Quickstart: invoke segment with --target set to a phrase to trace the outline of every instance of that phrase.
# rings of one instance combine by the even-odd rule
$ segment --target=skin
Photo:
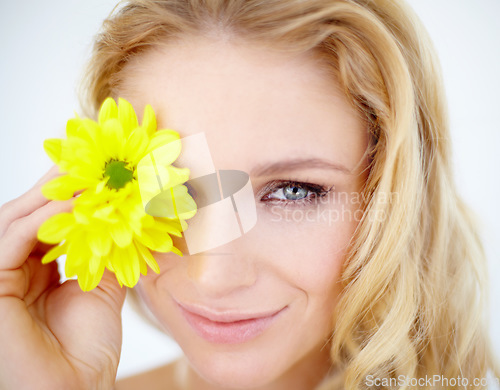
[[[156,388],[209,390],[235,388],[272,389],[312,389],[330,369],[326,344],[331,330],[331,315],[340,292],[338,281],[346,250],[357,224],[355,218],[314,219],[314,211],[356,211],[359,205],[336,198],[340,192],[350,193],[359,191],[364,183],[365,151],[368,140],[363,122],[345,99],[334,81],[311,56],[292,56],[257,47],[194,38],[141,55],[125,69],[125,81],[119,94],[130,101],[139,113],[147,102],[157,110],[159,126],[177,129],[182,137],[204,131],[217,169],[236,169],[250,173],[256,200],[258,223],[249,233],[221,247],[194,256],[156,255],[162,271],[142,278],[137,289],[161,324],[178,342],[185,352],[187,360],[114,384],[121,347],[121,311],[126,289],[119,287],[113,274],[106,272],[99,286],[90,292],[81,292],[75,279],[61,283],[56,263],[41,266],[40,259],[49,248],[37,242],[36,234],[40,225],[50,216],[71,210],[72,203],[47,201],[41,194],[40,187],[59,173],[54,168],[24,195],[0,207],[0,388],[8,390],[41,389],[116,389]],[[200,306],[215,313],[256,313],[277,309],[282,310],[267,329],[254,338],[241,343],[223,344],[209,342],[196,334],[180,313],[173,297],[181,303]],[[329,194],[328,201],[284,205],[276,196],[281,189],[263,190],[275,180],[290,180],[335,188]],[[292,159],[269,175],[255,174],[264,166]],[[332,162],[336,168],[307,163],[297,163],[297,159],[313,158]]]
[[[310,389],[320,381],[330,367],[327,342],[332,327],[331,316],[340,292],[338,281],[348,245],[357,225],[356,218],[345,215],[340,218],[320,218],[316,212],[355,212],[360,206],[335,197],[340,193],[359,192],[366,178],[365,152],[368,142],[365,124],[340,91],[336,82],[311,54],[291,55],[259,47],[203,38],[189,38],[180,43],[168,44],[142,55],[127,65],[118,95],[130,101],[139,113],[148,102],[156,109],[160,128],[173,128],[183,137],[204,131],[216,169],[236,169],[249,173],[255,194],[258,223],[248,234],[218,248],[182,258],[172,254],[156,254],[162,272],[142,277],[137,290],[151,311],[182,348],[189,364],[180,363],[120,383],[118,389],[135,388],[140,382],[152,386],[167,381],[172,388],[195,389],[249,388],[256,389]],[[223,344],[206,340],[198,335],[186,321],[176,302],[203,308],[213,313],[257,313],[284,309],[268,329],[251,340],[233,344]],[[279,186],[265,192],[265,185],[276,180],[289,180],[334,188],[322,204],[285,203],[274,198],[283,195]],[[299,158],[328,160],[333,166],[322,166],[310,162],[296,163]],[[284,163],[272,173],[260,174],[261,169],[275,163]],[[176,245],[184,249],[183,243],[177,239]]]

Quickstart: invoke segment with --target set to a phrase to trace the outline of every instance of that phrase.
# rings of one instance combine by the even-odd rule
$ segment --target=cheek
[[[329,335],[333,326],[332,322],[334,309],[341,293],[341,285],[339,281],[345,257],[346,249],[352,235],[352,224],[336,223],[331,225],[315,223],[298,226],[291,223],[281,223],[281,227],[272,229],[281,233],[268,234],[272,240],[266,240],[266,265],[273,268],[274,279],[279,281],[275,293],[282,293],[277,288],[285,290],[290,297],[292,321],[290,332],[294,335],[292,339],[298,338],[303,340],[295,347],[299,350],[323,342]],[[311,332],[311,327],[315,328],[315,332]]]
[[[268,232],[261,248],[266,252],[266,263],[280,282],[279,286],[286,289],[292,297],[293,328],[291,330],[295,338],[299,337],[302,341],[295,347],[298,349],[324,343],[331,333],[334,309],[342,291],[339,281],[346,256],[346,252],[357,224],[349,219],[344,220],[336,218],[330,220],[298,221],[291,219],[273,223],[269,221],[265,224]],[[333,207],[326,210],[334,210],[337,208]],[[315,332],[311,332],[311,328],[315,328]]]
[[[336,288],[345,256],[345,249],[350,237],[349,233],[340,231],[334,226],[325,228],[321,226],[316,226],[305,229],[301,229],[285,227],[280,230],[287,233],[278,236],[269,247],[268,257],[275,260],[271,263],[278,269],[283,279],[287,280],[289,285],[303,292],[309,300],[316,297],[331,298],[332,294]]]
[[[160,272],[158,275],[149,269],[147,275],[141,275],[139,282],[135,288],[136,291],[146,305],[168,331],[168,323],[162,320],[165,315],[164,312],[168,311],[167,303],[162,294],[160,281],[162,276],[176,271],[184,259],[173,253],[152,253],[160,268]]]
[[[267,231],[260,236],[264,238],[259,246],[274,265],[287,280],[308,295],[331,296],[331,292],[337,289],[337,284],[346,255],[346,252],[357,225],[355,214],[356,208],[348,205],[340,204],[326,205],[312,208],[283,210],[261,210],[261,216],[262,224]]]

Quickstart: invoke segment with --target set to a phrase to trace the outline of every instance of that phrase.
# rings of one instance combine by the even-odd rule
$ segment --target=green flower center
[[[108,188],[118,190],[122,188],[129,182],[133,180],[133,171],[126,168],[126,162],[113,160],[106,164],[105,169],[104,175],[109,178],[106,184]]]

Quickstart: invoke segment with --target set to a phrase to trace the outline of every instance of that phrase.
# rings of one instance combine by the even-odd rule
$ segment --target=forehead
[[[151,104],[157,113],[160,128],[174,128],[182,137],[201,132],[205,132],[215,160],[234,157],[237,162],[249,168],[256,156],[263,159],[291,158],[291,154],[298,153],[303,157],[333,157],[338,162],[349,167],[355,166],[365,146],[366,130],[363,122],[353,107],[347,102],[335,80],[318,60],[310,54],[293,55],[261,47],[200,38],[192,38],[166,45],[159,46],[136,58],[126,66],[123,72],[123,81],[118,92],[119,96],[128,99],[140,113],[144,104]],[[233,151],[233,156],[228,151],[228,147]],[[224,166],[227,161],[218,161]]]

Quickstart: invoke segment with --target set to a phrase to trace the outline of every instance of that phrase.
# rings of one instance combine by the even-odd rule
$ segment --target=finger
[[[107,301],[110,306],[116,310],[118,315],[120,314],[125,298],[127,289],[120,286],[116,278],[115,274],[106,269],[101,280],[96,289],[92,290],[94,293],[100,296]]]
[[[60,175],[61,175],[58,165],[54,165],[37,181],[33,187],[40,187],[47,182],[56,177]]]
[[[6,203],[0,207],[0,237],[4,234],[10,224],[15,220],[21,218],[30,214],[37,209],[48,203],[50,201],[44,197],[41,192],[41,188],[45,183],[59,175],[58,167],[54,166],[29,190],[25,193],[17,198]]]
[[[43,293],[52,287],[59,285],[60,276],[57,262],[52,262],[48,264],[42,264],[39,257],[35,256],[30,256],[26,263],[28,273],[27,277],[29,281],[23,298],[27,306],[32,305]]]
[[[0,237],[0,269],[7,270],[11,270],[19,268],[25,261],[37,243],[37,232],[42,223],[50,217],[56,214],[64,212],[69,212],[72,208],[72,199],[65,201],[52,201],[41,207],[29,215],[16,220],[10,224],[3,236]]]
[[[34,303],[43,293],[50,288],[59,284],[60,276],[58,271],[58,267],[56,261],[46,265],[42,264],[39,257],[34,256],[30,256],[22,266],[14,271],[0,271],[0,297],[8,296],[17,298],[24,301],[28,307]]]

